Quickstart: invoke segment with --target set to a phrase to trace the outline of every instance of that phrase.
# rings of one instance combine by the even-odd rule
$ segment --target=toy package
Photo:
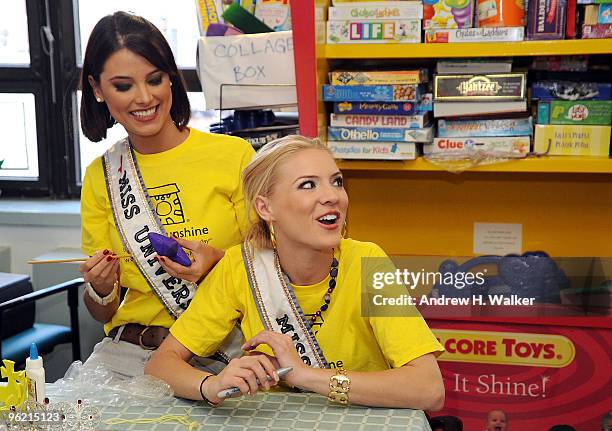
[[[423,28],[427,29],[432,28],[442,28],[446,29],[453,28],[468,28],[473,26],[474,4],[474,0],[425,0],[423,3]]]

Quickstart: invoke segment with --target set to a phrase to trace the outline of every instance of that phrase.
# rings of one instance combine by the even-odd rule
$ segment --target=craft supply
[[[221,23],[220,14],[222,10],[221,0],[196,0],[197,11],[198,15],[198,20],[200,35],[204,36],[207,32],[208,27],[212,24]]]
[[[7,359],[2,360],[3,365],[0,368],[0,374],[2,378],[8,380],[5,382],[0,382],[0,412],[6,412],[13,406],[17,408],[21,406],[27,399],[28,390],[27,385],[27,378],[25,375],[25,371],[14,371],[15,362]]]
[[[43,404],[46,397],[45,378],[45,371],[43,365],[43,359],[38,354],[37,345],[33,342],[30,347],[30,356],[26,360],[25,370],[28,381],[28,398],[38,403]]]
[[[229,22],[244,33],[248,34],[274,32],[273,30],[239,5],[237,3],[233,3],[223,12],[222,16],[225,21]]]
[[[236,394],[240,393],[242,391],[237,387],[234,387],[218,392],[217,397],[224,399]],[[283,367],[285,368],[280,368],[276,370],[279,378],[283,377],[288,373],[294,369],[291,367]],[[261,385],[260,379],[256,379],[258,385]],[[268,376],[268,381],[273,381],[272,377]]]
[[[478,0],[478,27],[519,27],[525,25],[525,9],[523,0]]]
[[[173,261],[187,267],[191,266],[191,262],[190,258],[174,238],[151,232],[149,232],[148,237],[151,243],[151,246],[154,248],[158,255],[168,257]]]
[[[206,37],[223,36],[227,36],[234,35],[243,34],[243,32],[233,27],[229,26],[225,24],[217,23],[212,23],[208,25],[206,33]]]
[[[196,430],[200,425],[200,423],[190,419],[189,412],[185,408],[185,415],[165,415],[155,418],[142,418],[134,419],[112,418],[105,420],[104,423],[111,426],[125,424],[162,424],[176,422],[186,427],[188,431]]]
[[[85,258],[74,258],[64,259],[42,260],[30,260],[26,262],[29,264],[44,264],[57,263],[80,262],[84,262],[91,258],[89,257]],[[111,257],[117,259],[128,258],[132,256],[129,254],[119,254],[117,255],[108,255]]]

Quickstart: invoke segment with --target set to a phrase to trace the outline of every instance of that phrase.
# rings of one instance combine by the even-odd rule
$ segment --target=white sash
[[[155,252],[148,238],[149,231],[165,235],[165,230],[152,205],[127,137],[113,145],[103,156],[103,164],[108,195],[114,218],[123,246],[132,256],[137,267],[154,293],[172,317],[176,319],[186,310],[198,287],[196,283],[178,279],[166,273],[154,257]],[[242,356],[243,335],[239,326],[235,326],[216,353],[210,358],[194,358],[199,364],[218,374],[230,359]]]
[[[296,349],[302,360],[308,365],[319,368],[330,368],[296,298],[292,287],[282,270],[276,254],[273,250],[256,249],[243,242],[242,249],[243,259],[254,300],[264,327],[270,331],[279,332],[291,336],[295,344]]]
[[[195,283],[179,279],[166,273],[155,258],[155,252],[148,238],[148,232],[154,232],[166,236],[165,230],[158,217],[152,205],[145,187],[130,144],[127,137],[112,146],[103,156],[103,163],[106,183],[110,204],[119,234],[124,247],[131,255],[137,267],[154,293],[171,316],[175,319],[187,308],[197,288]]]

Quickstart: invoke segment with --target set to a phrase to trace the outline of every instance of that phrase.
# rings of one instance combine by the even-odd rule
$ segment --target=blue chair
[[[71,342],[72,346],[72,352],[73,360],[81,360],[80,347],[78,313],[79,293],[78,289],[83,283],[83,279],[79,278],[34,292],[28,275],[0,273],[0,332],[2,340],[0,347],[0,358],[13,360],[17,365],[23,365],[28,356],[31,343],[35,342],[41,355],[49,354],[56,345]],[[35,323],[35,301],[62,292],[67,292],[67,299],[70,316],[70,327],[53,324]]]

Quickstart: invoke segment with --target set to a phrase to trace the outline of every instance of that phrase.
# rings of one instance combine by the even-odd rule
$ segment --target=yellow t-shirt
[[[325,323],[314,326],[315,336],[325,357],[332,367],[342,366],[351,370],[372,371],[400,367],[414,359],[428,353],[440,354],[443,349],[421,316],[415,317],[361,317],[361,257],[386,257],[384,251],[376,244],[343,239],[336,253],[339,261],[337,283],[328,309],[321,314]],[[230,248],[202,283],[190,305],[170,330],[174,337],[193,353],[200,356],[208,356],[214,353],[238,320],[246,341],[264,329],[249,286],[240,246]],[[312,315],[318,310],[328,289],[329,277],[312,286],[293,286],[296,297],[305,315]],[[268,347],[260,350],[270,354]]]
[[[241,174],[254,155],[254,150],[247,142],[239,138],[216,134],[205,133],[191,128],[188,138],[175,148],[156,154],[136,154],[136,158],[143,180],[152,203],[166,231],[182,238],[203,241],[216,248],[226,249],[240,242],[247,229]],[[98,250],[108,249],[118,253],[124,252],[114,221],[108,198],[101,158],[97,158],[86,170],[81,197],[82,234],[82,251],[89,255]],[[174,320],[151,290],[133,262],[128,257],[120,263],[121,285],[128,288],[126,296],[111,321],[105,325],[106,334],[114,327],[129,323],[170,327]]]

